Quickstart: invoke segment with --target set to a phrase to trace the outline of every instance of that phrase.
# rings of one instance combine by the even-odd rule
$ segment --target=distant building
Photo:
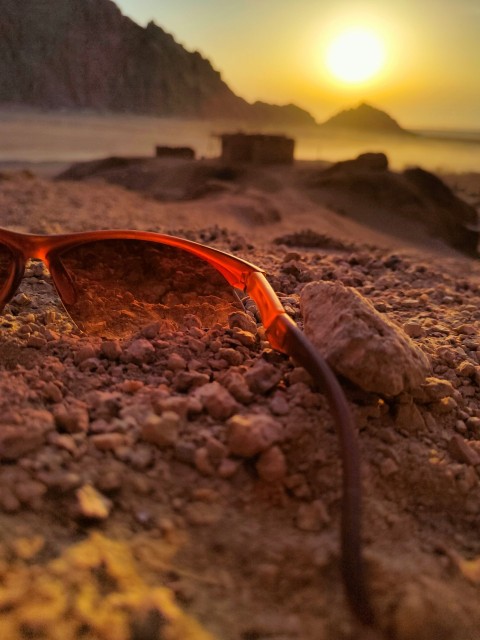
[[[294,151],[295,141],[287,136],[281,135],[250,134],[240,133],[226,133],[220,135],[222,150],[221,158],[225,161],[230,162],[240,162],[256,164],[292,164],[294,160]]]
[[[170,157],[188,159],[195,159],[195,152],[193,148],[187,147],[156,146],[155,150],[156,152],[156,157]]]

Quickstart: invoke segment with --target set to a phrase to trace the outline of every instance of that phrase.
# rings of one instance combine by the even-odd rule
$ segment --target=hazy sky
[[[143,26],[152,19],[188,49],[200,51],[222,75],[231,89],[249,101],[261,100],[283,104],[293,102],[306,109],[321,121],[341,109],[366,101],[385,110],[407,127],[448,127],[480,130],[480,0],[128,0],[115,0],[121,11]],[[328,48],[344,30],[352,27],[362,27],[375,34],[383,42],[385,57],[382,69],[370,80],[354,84],[336,79],[325,65]]]

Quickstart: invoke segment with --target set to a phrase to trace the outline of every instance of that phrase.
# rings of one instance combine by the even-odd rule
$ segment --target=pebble
[[[269,363],[262,359],[260,359],[255,363],[253,367],[248,370],[245,375],[245,379],[251,391],[258,394],[265,394],[274,388],[278,383],[281,380],[282,374],[278,367]]]
[[[243,404],[249,404],[255,399],[247,384],[244,375],[236,371],[230,370],[222,378],[222,383],[237,401]]]
[[[413,392],[414,399],[424,403],[435,402],[447,397],[452,397],[455,393],[455,389],[450,381],[433,377],[427,377],[422,385]]]
[[[287,465],[285,457],[281,449],[277,446],[274,446],[263,452],[259,457],[256,464],[256,469],[258,474],[261,479],[267,482],[278,482],[284,479],[287,473]]]
[[[397,405],[395,416],[395,426],[400,430],[404,430],[410,433],[418,433],[424,431],[426,427],[425,421],[418,407],[412,402],[408,402]]]
[[[82,363],[87,360],[96,358],[97,353],[95,349],[92,345],[86,345],[77,350],[74,355],[74,362],[78,365]]]
[[[458,434],[454,434],[450,439],[448,443],[448,451],[453,458],[459,462],[475,466],[480,464],[480,455],[474,450],[470,446],[466,440]]]
[[[128,440],[125,435],[118,433],[113,432],[109,433],[98,434],[91,436],[90,440],[97,449],[101,451],[113,451],[118,448],[127,444]]]
[[[412,321],[404,323],[402,327],[405,332],[409,337],[414,338],[419,338],[425,336],[425,331],[420,323]]]
[[[166,411],[160,416],[152,413],[147,417],[145,421],[141,426],[141,435],[142,439],[160,448],[166,448],[172,446],[176,443],[181,422],[180,416],[172,411]]]
[[[28,339],[26,345],[27,343],[27,347],[29,347],[37,349],[41,349],[47,345],[47,341],[44,337],[35,335],[31,335]]]
[[[457,368],[457,374],[462,377],[471,377],[475,375],[479,367],[468,361],[463,361]]]
[[[173,381],[173,385],[176,391],[185,392],[200,387],[210,382],[210,377],[206,374],[195,371],[188,371],[180,370],[176,375]]]
[[[290,411],[290,407],[288,402],[283,393],[277,392],[271,400],[269,405],[272,413],[279,416],[288,415]]]
[[[57,427],[62,430],[68,433],[82,433],[87,431],[89,427],[89,414],[87,409],[87,405],[83,403],[80,403],[75,405],[65,404],[57,406],[53,411],[53,413]]]
[[[121,357],[122,349],[119,340],[109,340],[107,341],[103,341],[101,345],[100,352],[104,357],[111,361],[114,361]]]
[[[185,370],[187,366],[187,361],[180,355],[176,353],[171,353],[167,361],[167,368],[172,371],[178,371]]]
[[[228,446],[231,453],[243,457],[250,457],[267,450],[274,444],[281,439],[282,432],[282,428],[280,424],[267,414],[246,414],[233,416],[228,422],[229,431],[228,436]]]
[[[41,447],[46,441],[47,435],[49,431],[53,430],[55,425],[53,416],[50,412],[42,410],[32,410],[25,412],[24,418],[26,423],[13,425],[5,424],[0,425],[0,461],[14,461],[28,453]]]
[[[200,447],[195,450],[194,458],[194,462],[195,466],[200,473],[207,476],[215,474],[215,470],[210,459],[209,450],[205,447]]]
[[[236,340],[242,345],[248,348],[251,348],[255,346],[257,339],[255,334],[238,328],[233,329],[233,335]]]
[[[206,384],[198,388],[194,392],[194,397],[200,400],[204,409],[215,419],[220,420],[226,419],[233,415],[238,409],[238,404],[234,398],[227,389],[215,380],[214,382]]]
[[[301,503],[297,511],[295,523],[298,528],[303,531],[320,531],[325,525],[329,523],[330,519],[328,512],[324,504],[321,500],[316,500],[310,503]]]
[[[86,518],[96,520],[104,520],[108,518],[112,507],[112,502],[102,494],[95,489],[92,485],[86,484],[79,488],[76,492],[78,510],[80,515]]]
[[[131,362],[135,364],[140,364],[152,362],[155,357],[155,348],[149,340],[141,338],[135,340],[130,344],[125,353],[126,362]]]
[[[228,318],[229,327],[233,329],[237,328],[243,331],[248,332],[254,336],[257,332],[257,325],[255,321],[246,313],[240,311],[231,313]]]
[[[380,465],[380,473],[382,477],[387,478],[399,472],[399,467],[397,463],[391,458],[385,458]]]
[[[218,476],[224,479],[228,479],[234,476],[238,469],[239,469],[240,463],[237,461],[229,458],[225,458],[220,464],[217,470]]]
[[[184,510],[184,515],[188,523],[195,526],[206,526],[215,524],[220,520],[221,512],[219,505],[206,503],[202,501],[195,501],[187,505]]]
[[[61,402],[63,395],[60,389],[56,384],[52,382],[47,382],[43,389],[43,394],[46,399],[56,403]]]

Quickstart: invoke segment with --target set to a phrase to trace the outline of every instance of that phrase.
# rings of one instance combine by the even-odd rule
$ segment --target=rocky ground
[[[195,322],[184,332],[160,334],[154,325],[124,341],[93,339],[80,335],[62,309],[42,263],[30,263],[22,287],[0,317],[0,631],[3,638],[111,639],[332,640],[379,638],[398,640],[475,640],[479,639],[480,547],[478,536],[480,493],[480,270],[477,262],[436,244],[423,248],[379,236],[318,207],[310,209],[305,196],[246,187],[204,195],[200,202],[159,202],[105,183],[50,182],[27,174],[4,174],[0,183],[1,226],[39,232],[118,226],[170,230],[229,251],[262,266],[289,313],[303,326],[307,287],[329,282],[337,291],[353,286],[367,312],[366,327],[378,337],[383,319],[395,323],[392,332],[413,352],[420,351],[427,364],[420,380],[385,388],[380,381],[407,366],[394,351],[383,355],[381,380],[365,385],[378,363],[357,357],[357,379],[343,371],[342,383],[357,421],[363,458],[365,560],[377,625],[375,631],[362,629],[348,611],[340,579],[339,532],[341,481],[337,440],[327,404],[303,369],[271,350],[252,305],[230,319],[229,327],[200,328]],[[295,235],[282,207],[296,203],[311,232]],[[258,212],[278,211],[278,220],[252,219],[253,201]],[[352,307],[352,323],[362,315]],[[316,328],[305,327],[315,340]]]

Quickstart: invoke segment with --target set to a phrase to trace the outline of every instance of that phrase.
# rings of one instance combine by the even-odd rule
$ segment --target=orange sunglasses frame
[[[150,242],[179,248],[204,260],[221,273],[231,286],[242,291],[252,298],[256,305],[269,341],[272,347],[299,362],[312,376],[317,385],[326,394],[336,425],[341,452],[343,483],[341,541],[343,582],[348,600],[354,614],[364,624],[373,625],[374,615],[366,585],[362,556],[361,533],[361,486],[359,446],[354,423],[343,391],[334,373],[304,334],[287,314],[278,297],[268,282],[262,269],[246,261],[219,250],[191,241],[164,234],[131,230],[107,230],[51,235],[24,234],[0,228],[0,244],[7,247],[12,254],[13,258],[7,281],[0,291],[0,310],[12,298],[23,277],[27,260],[32,258],[42,260],[48,268],[61,299],[68,298],[68,289],[72,285],[65,277],[59,258],[61,252],[84,244],[106,240],[132,240]]]

